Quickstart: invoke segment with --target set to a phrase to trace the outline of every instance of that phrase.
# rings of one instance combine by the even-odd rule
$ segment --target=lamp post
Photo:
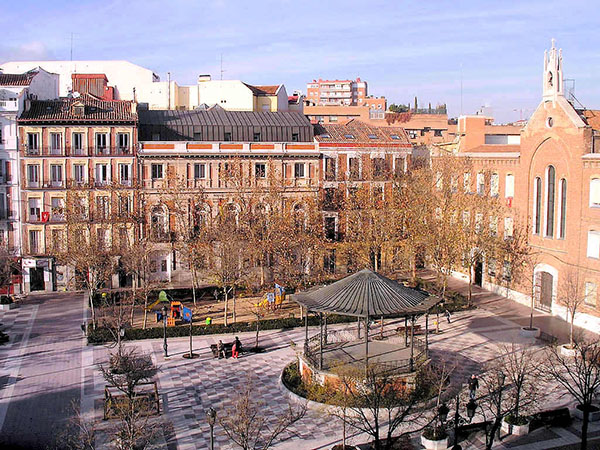
[[[461,422],[466,424],[467,420],[461,416],[459,412],[460,402],[460,396],[457,392],[455,403],[456,404],[454,416],[452,424],[448,423],[448,427],[452,426],[454,432],[453,445],[452,450],[462,450],[462,446],[458,442],[458,432]],[[470,399],[466,406],[468,421],[470,423],[474,417],[476,409],[478,405],[473,399]],[[443,427],[450,410],[444,402],[438,409],[438,417]]]
[[[207,420],[209,424],[210,428],[210,450],[214,450],[214,425],[216,421],[217,413],[215,409],[211,407],[210,407],[207,412]]]
[[[164,304],[162,308],[163,322],[163,336],[164,340],[163,342],[164,358],[168,357],[168,353],[167,350],[168,346],[167,341],[167,309],[165,305]]]

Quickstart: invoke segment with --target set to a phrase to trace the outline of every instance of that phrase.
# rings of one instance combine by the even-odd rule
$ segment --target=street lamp
[[[163,334],[164,340],[163,344],[164,356],[165,358],[168,357],[167,348],[168,348],[167,339],[167,309],[165,305],[164,304],[162,308],[163,322]]]
[[[214,426],[216,421],[217,413],[215,409],[211,407],[210,407],[206,413],[208,422],[210,427],[210,450],[214,450]]]

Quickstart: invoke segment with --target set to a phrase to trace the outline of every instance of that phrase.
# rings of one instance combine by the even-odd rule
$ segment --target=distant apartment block
[[[368,86],[366,81],[357,78],[356,80],[315,80],[307,84],[307,101],[309,105],[320,105],[324,106],[333,105],[360,106],[367,106],[370,108],[385,111],[387,106],[385,97],[376,98],[368,96]]]

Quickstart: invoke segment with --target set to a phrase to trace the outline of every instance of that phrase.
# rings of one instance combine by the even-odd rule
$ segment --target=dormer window
[[[346,134],[343,136],[347,139],[355,139],[355,136],[352,134]]]
[[[72,112],[74,116],[80,117],[84,116],[85,112],[85,107],[82,103],[78,102],[79,103],[74,103],[72,107],[73,111]]]

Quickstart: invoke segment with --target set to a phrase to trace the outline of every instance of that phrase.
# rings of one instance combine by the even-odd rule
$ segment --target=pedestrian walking
[[[478,377],[474,374],[472,374],[470,380],[469,378],[468,385],[470,398],[471,400],[475,400],[476,396],[476,392],[479,386]]]
[[[451,323],[451,314],[446,308],[445,310],[445,315],[447,319],[447,322],[450,323]]]

